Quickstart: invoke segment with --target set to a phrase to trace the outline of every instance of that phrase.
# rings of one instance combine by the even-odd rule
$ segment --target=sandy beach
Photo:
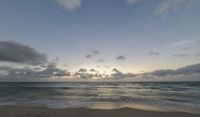
[[[163,112],[147,111],[132,109],[128,108],[118,109],[107,110],[93,109],[80,108],[74,109],[53,109],[38,107],[0,107],[0,117],[199,117],[200,115],[196,114],[187,113],[179,112]]]

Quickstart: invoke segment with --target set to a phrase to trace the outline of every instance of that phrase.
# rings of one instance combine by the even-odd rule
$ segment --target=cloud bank
[[[199,78],[200,76],[200,64],[193,64],[195,65],[190,65],[174,70],[167,69],[163,70],[165,69],[161,70],[157,70],[149,73],[144,73],[145,75],[149,75],[159,77],[173,76],[184,75],[199,74]]]
[[[38,78],[46,78],[59,77],[59,78],[64,76],[67,77],[65,76],[70,76],[70,73],[65,70],[64,70],[57,68],[56,64],[54,63],[50,63],[50,64],[45,67],[45,68],[41,70],[41,68],[30,68],[26,67],[22,68],[14,68],[5,66],[1,66],[0,69],[0,71],[4,71],[6,73],[2,74],[4,75],[0,74],[1,78],[3,76],[5,78],[16,78],[14,79],[21,78],[19,79],[24,78],[28,79],[33,78],[31,79]]]
[[[47,62],[47,57],[44,53],[40,53],[34,49],[28,46],[24,45],[22,45],[13,41],[0,41],[0,61],[7,62],[23,63],[24,64],[36,65],[43,64]]]
[[[159,78],[164,80],[170,78],[174,78],[174,79],[179,81],[180,77],[184,77],[189,80],[191,79],[189,78],[194,78],[199,79],[200,77],[200,64],[189,65],[178,69],[173,70],[169,69],[165,69],[157,70],[152,72],[136,74],[132,73],[124,73],[118,69],[114,68],[110,74],[106,74],[105,72],[101,73],[98,70],[94,69],[87,70],[86,68],[82,68],[77,71],[73,72],[72,72],[58,68],[56,62],[57,60],[53,62],[48,62],[45,54],[39,52],[32,48],[28,46],[22,45],[18,43],[11,41],[0,41],[0,61],[3,62],[9,62],[20,63],[25,65],[29,65],[22,68],[14,68],[18,66],[11,67],[7,66],[0,66],[0,78],[33,78],[31,79],[40,78],[70,78],[80,80],[89,80],[87,79],[92,80],[96,79],[99,80],[105,79],[114,80],[125,80],[130,79],[128,80],[142,79],[147,81],[150,79],[148,78],[154,79]],[[119,60],[123,60],[127,59],[124,56],[120,55],[115,59]],[[96,51],[97,52],[92,52],[92,56],[100,53]],[[183,55],[179,55],[176,57],[184,57]],[[101,62],[105,59],[99,59],[99,62]],[[153,55],[160,55],[158,54],[154,52]],[[108,66],[105,67],[109,68]]]
[[[112,73],[109,74],[101,73],[97,70],[93,69],[87,70],[86,68],[82,68],[77,71],[73,72],[72,72],[58,68],[55,63],[50,63],[50,64],[44,67],[36,68],[30,68],[26,67],[22,68],[14,68],[5,66],[1,66],[0,69],[0,78],[6,78],[10,79],[11,78],[16,79],[25,78],[23,79],[48,78],[48,79],[55,78],[65,78],[65,80],[71,80],[69,79],[78,80],[112,80],[116,81],[121,80],[121,81],[125,80],[140,81],[161,81],[159,80],[166,81],[171,81],[169,80],[179,81],[188,80],[186,81],[200,80],[200,62],[199,64],[189,65],[175,70],[167,69],[156,70],[152,72],[135,74],[133,73],[124,73],[121,71],[115,68],[113,68]]]

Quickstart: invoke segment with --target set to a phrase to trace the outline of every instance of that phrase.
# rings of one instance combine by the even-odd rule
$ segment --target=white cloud
[[[195,43],[199,41],[199,39],[194,39],[196,40],[184,40],[176,42],[166,45],[166,47],[171,47],[184,45],[189,44]]]
[[[165,15],[172,11],[176,11],[178,9],[184,4],[187,2],[184,0],[162,0],[161,2],[157,7],[154,12],[155,15]]]
[[[81,5],[81,0],[57,0],[58,3],[62,6],[69,10],[74,10],[80,7]]]
[[[135,4],[139,1],[141,0],[127,0],[127,3],[130,4]]]

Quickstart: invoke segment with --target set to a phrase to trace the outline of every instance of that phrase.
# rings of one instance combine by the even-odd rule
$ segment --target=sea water
[[[0,83],[0,106],[45,106],[51,108],[78,108],[82,107],[87,108],[113,109],[126,107],[141,108],[145,109],[145,106],[151,110],[155,109],[174,110],[180,110],[193,111],[200,112],[200,82],[71,82],[51,83],[47,82],[35,83],[27,83]]]

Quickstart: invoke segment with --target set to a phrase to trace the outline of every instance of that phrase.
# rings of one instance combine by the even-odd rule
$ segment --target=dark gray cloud
[[[117,70],[119,69],[113,68],[112,72],[116,72],[116,73],[121,71]]]
[[[27,67],[21,68],[13,68],[4,66],[0,67],[0,70],[3,70],[7,72],[7,75],[4,77],[13,78],[44,78],[59,77],[70,76],[70,73],[65,70],[64,70],[57,68],[55,63],[49,63],[51,64],[47,65],[45,69],[41,70],[41,68],[32,68],[32,69]]]
[[[125,56],[121,55],[117,56],[116,59],[120,61],[121,60],[125,60],[127,58]]]
[[[92,68],[93,69],[87,70],[86,68],[82,68],[77,71],[73,73],[72,77],[78,79],[85,80],[100,79],[105,79],[103,78],[110,76],[104,73],[99,73],[99,71]]]
[[[96,70],[94,69],[90,69],[90,72],[96,72]]]
[[[85,80],[89,79],[98,78],[102,78],[102,75],[97,73],[85,73],[75,72],[73,75],[74,78],[81,79],[85,79]]]
[[[144,73],[137,74],[131,73],[124,73],[121,71],[115,68],[113,68],[112,73],[109,75],[108,75],[104,73],[102,74],[97,72],[97,71],[93,69],[89,70],[93,72],[91,73],[89,73],[86,68],[85,70],[84,68],[81,69],[73,75],[75,78],[84,79],[95,79],[93,78],[102,79],[107,78],[109,79],[116,80],[137,79],[147,80],[150,79],[152,80],[158,78],[165,80],[163,79],[168,78],[172,78],[172,80],[175,79],[177,80],[184,76],[185,77],[190,76],[186,79],[188,79],[192,77],[197,77],[197,79],[200,75],[200,64],[193,64],[195,65],[191,65],[180,68],[175,70],[167,69],[152,71],[154,72]],[[182,77],[179,77],[180,76]]]
[[[68,72],[65,71],[67,70],[63,70],[56,67],[58,66],[54,63],[50,63],[45,70],[44,70],[37,73],[43,76],[49,77],[52,76],[50,77],[57,76],[68,76],[71,74]]]
[[[51,77],[57,78],[64,77],[66,78],[71,77],[79,79],[105,79],[103,78],[116,80],[135,79],[143,79],[148,80],[148,78],[151,78],[152,80],[155,78],[159,78],[163,79],[168,78],[177,79],[177,80],[182,77],[187,77],[187,79],[194,77],[199,78],[200,74],[200,64],[196,64],[187,66],[177,69],[173,70],[167,69],[152,71],[154,72],[136,74],[132,73],[124,73],[121,71],[115,68],[113,68],[112,72],[110,75],[103,73],[99,73],[97,70],[93,69],[88,70],[84,68],[79,69],[77,72],[73,73],[73,74],[65,70],[64,70],[57,68],[56,64],[54,63],[50,63],[50,64],[45,67],[47,68],[40,68],[42,67],[36,68],[31,68],[27,67],[21,68],[14,68],[5,66],[1,66],[0,69],[0,74],[1,78],[47,78],[53,78]],[[5,72],[6,70],[7,74],[6,76]]]
[[[85,57],[88,59],[93,57],[93,55],[89,54],[88,53]]]
[[[79,72],[84,73],[88,71],[86,70],[88,69],[83,68],[79,69],[78,73]]]
[[[124,73],[119,70],[115,68],[114,67],[112,71],[115,72],[111,74],[112,78],[114,79],[118,79],[119,80],[120,79],[133,78],[137,76],[136,74],[132,73]]]
[[[161,77],[169,75],[173,75],[177,74],[173,71],[175,70],[158,70],[154,71],[148,74],[150,75],[157,76],[157,77]],[[146,74],[146,73],[145,72],[145,74]]]
[[[165,70],[157,70],[150,73],[145,73],[143,74],[150,75],[151,75],[159,77],[171,76],[178,75],[188,75],[193,74],[197,73],[195,74],[200,74],[200,64],[193,64],[195,65],[191,65],[184,67],[174,70],[167,69]]]
[[[89,74],[87,73],[75,72],[73,75],[74,78],[78,78],[83,77],[83,79],[86,79],[85,74]]]
[[[44,53],[40,53],[38,52],[34,49],[28,46],[24,45],[22,45],[13,41],[0,41],[0,61],[11,62],[27,64],[35,65],[42,64],[47,62],[47,58],[45,54]]]
[[[79,72],[75,72],[73,75],[73,77],[79,79],[83,79],[87,80],[88,79],[92,79],[96,77],[96,78],[100,78],[100,75],[97,73],[95,73],[97,71],[94,69],[90,69],[89,71],[94,73],[89,73],[88,73],[87,69],[83,68],[82,68],[77,71]]]
[[[97,50],[93,50],[93,51],[86,55],[85,57],[88,59],[93,57],[99,54],[100,52]]]
[[[178,74],[189,74],[196,73],[200,73],[200,64],[195,64],[193,65],[189,65],[185,67],[180,68],[174,71]]]
[[[155,56],[161,55],[160,54],[160,53],[155,51],[150,51],[150,55]]]

